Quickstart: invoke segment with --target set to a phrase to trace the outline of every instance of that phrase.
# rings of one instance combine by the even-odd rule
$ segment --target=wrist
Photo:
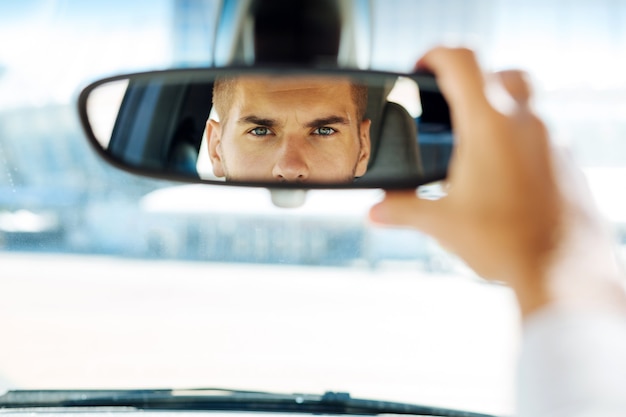
[[[532,315],[546,308],[551,307],[562,309],[566,311],[601,311],[626,313],[626,288],[623,276],[616,271],[613,272],[596,268],[595,272],[585,269],[556,273],[538,274],[515,280],[511,285],[517,298],[522,317],[525,320]]]

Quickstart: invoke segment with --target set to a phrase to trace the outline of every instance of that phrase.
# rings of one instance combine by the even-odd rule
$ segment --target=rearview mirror
[[[85,132],[97,151],[114,165],[137,174],[187,182],[223,183],[281,188],[403,188],[415,187],[445,178],[453,143],[449,111],[433,76],[427,73],[405,74],[369,71],[272,68],[216,68],[171,70],[133,74],[104,79],[87,86],[79,96],[79,111]]]

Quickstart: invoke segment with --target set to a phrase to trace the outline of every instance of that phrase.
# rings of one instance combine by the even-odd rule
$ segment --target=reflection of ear
[[[223,177],[225,176],[221,152],[221,128],[220,123],[212,119],[207,120],[206,132],[209,154],[211,162],[213,168],[213,172],[216,177]]]
[[[361,122],[360,127],[360,141],[361,149],[357,163],[355,172],[355,176],[359,177],[365,174],[368,164],[370,156],[371,149],[370,136],[370,132],[371,120],[367,119]]]

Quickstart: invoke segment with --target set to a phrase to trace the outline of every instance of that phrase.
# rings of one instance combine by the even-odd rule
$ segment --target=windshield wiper
[[[383,414],[416,415],[455,417],[495,417],[490,415],[443,408],[393,402],[353,398],[347,393],[328,392],[322,395],[308,394],[282,394],[262,392],[229,390],[208,388],[204,389],[170,390],[48,390],[24,391],[20,390],[10,391],[0,397],[0,409],[16,408],[79,407],[130,407],[143,410],[220,411],[289,412],[293,413],[378,415]]]

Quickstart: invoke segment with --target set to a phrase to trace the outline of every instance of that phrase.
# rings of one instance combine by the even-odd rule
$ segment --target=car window
[[[80,88],[91,80],[118,73],[160,68],[212,65],[212,43],[221,2],[216,0],[62,1],[31,0],[0,3],[0,314],[0,388],[167,388],[218,387],[286,392],[345,391],[357,396],[506,414],[513,410],[512,391],[519,325],[512,293],[504,286],[484,283],[454,256],[430,238],[412,230],[386,229],[368,223],[366,210],[381,197],[381,191],[312,191],[301,209],[275,208],[267,190],[178,184],[132,176],[103,163],[90,148],[79,125],[75,101]],[[618,1],[545,2],[376,0],[371,3],[371,68],[410,71],[422,52],[443,41],[475,46],[483,63],[494,70],[519,66],[531,73],[537,89],[536,107],[544,114],[557,142],[569,146],[573,156],[585,169],[594,192],[619,241],[626,242],[625,172],[626,95],[624,50],[626,46],[626,6]],[[420,189],[424,195],[436,195],[438,187]]]

